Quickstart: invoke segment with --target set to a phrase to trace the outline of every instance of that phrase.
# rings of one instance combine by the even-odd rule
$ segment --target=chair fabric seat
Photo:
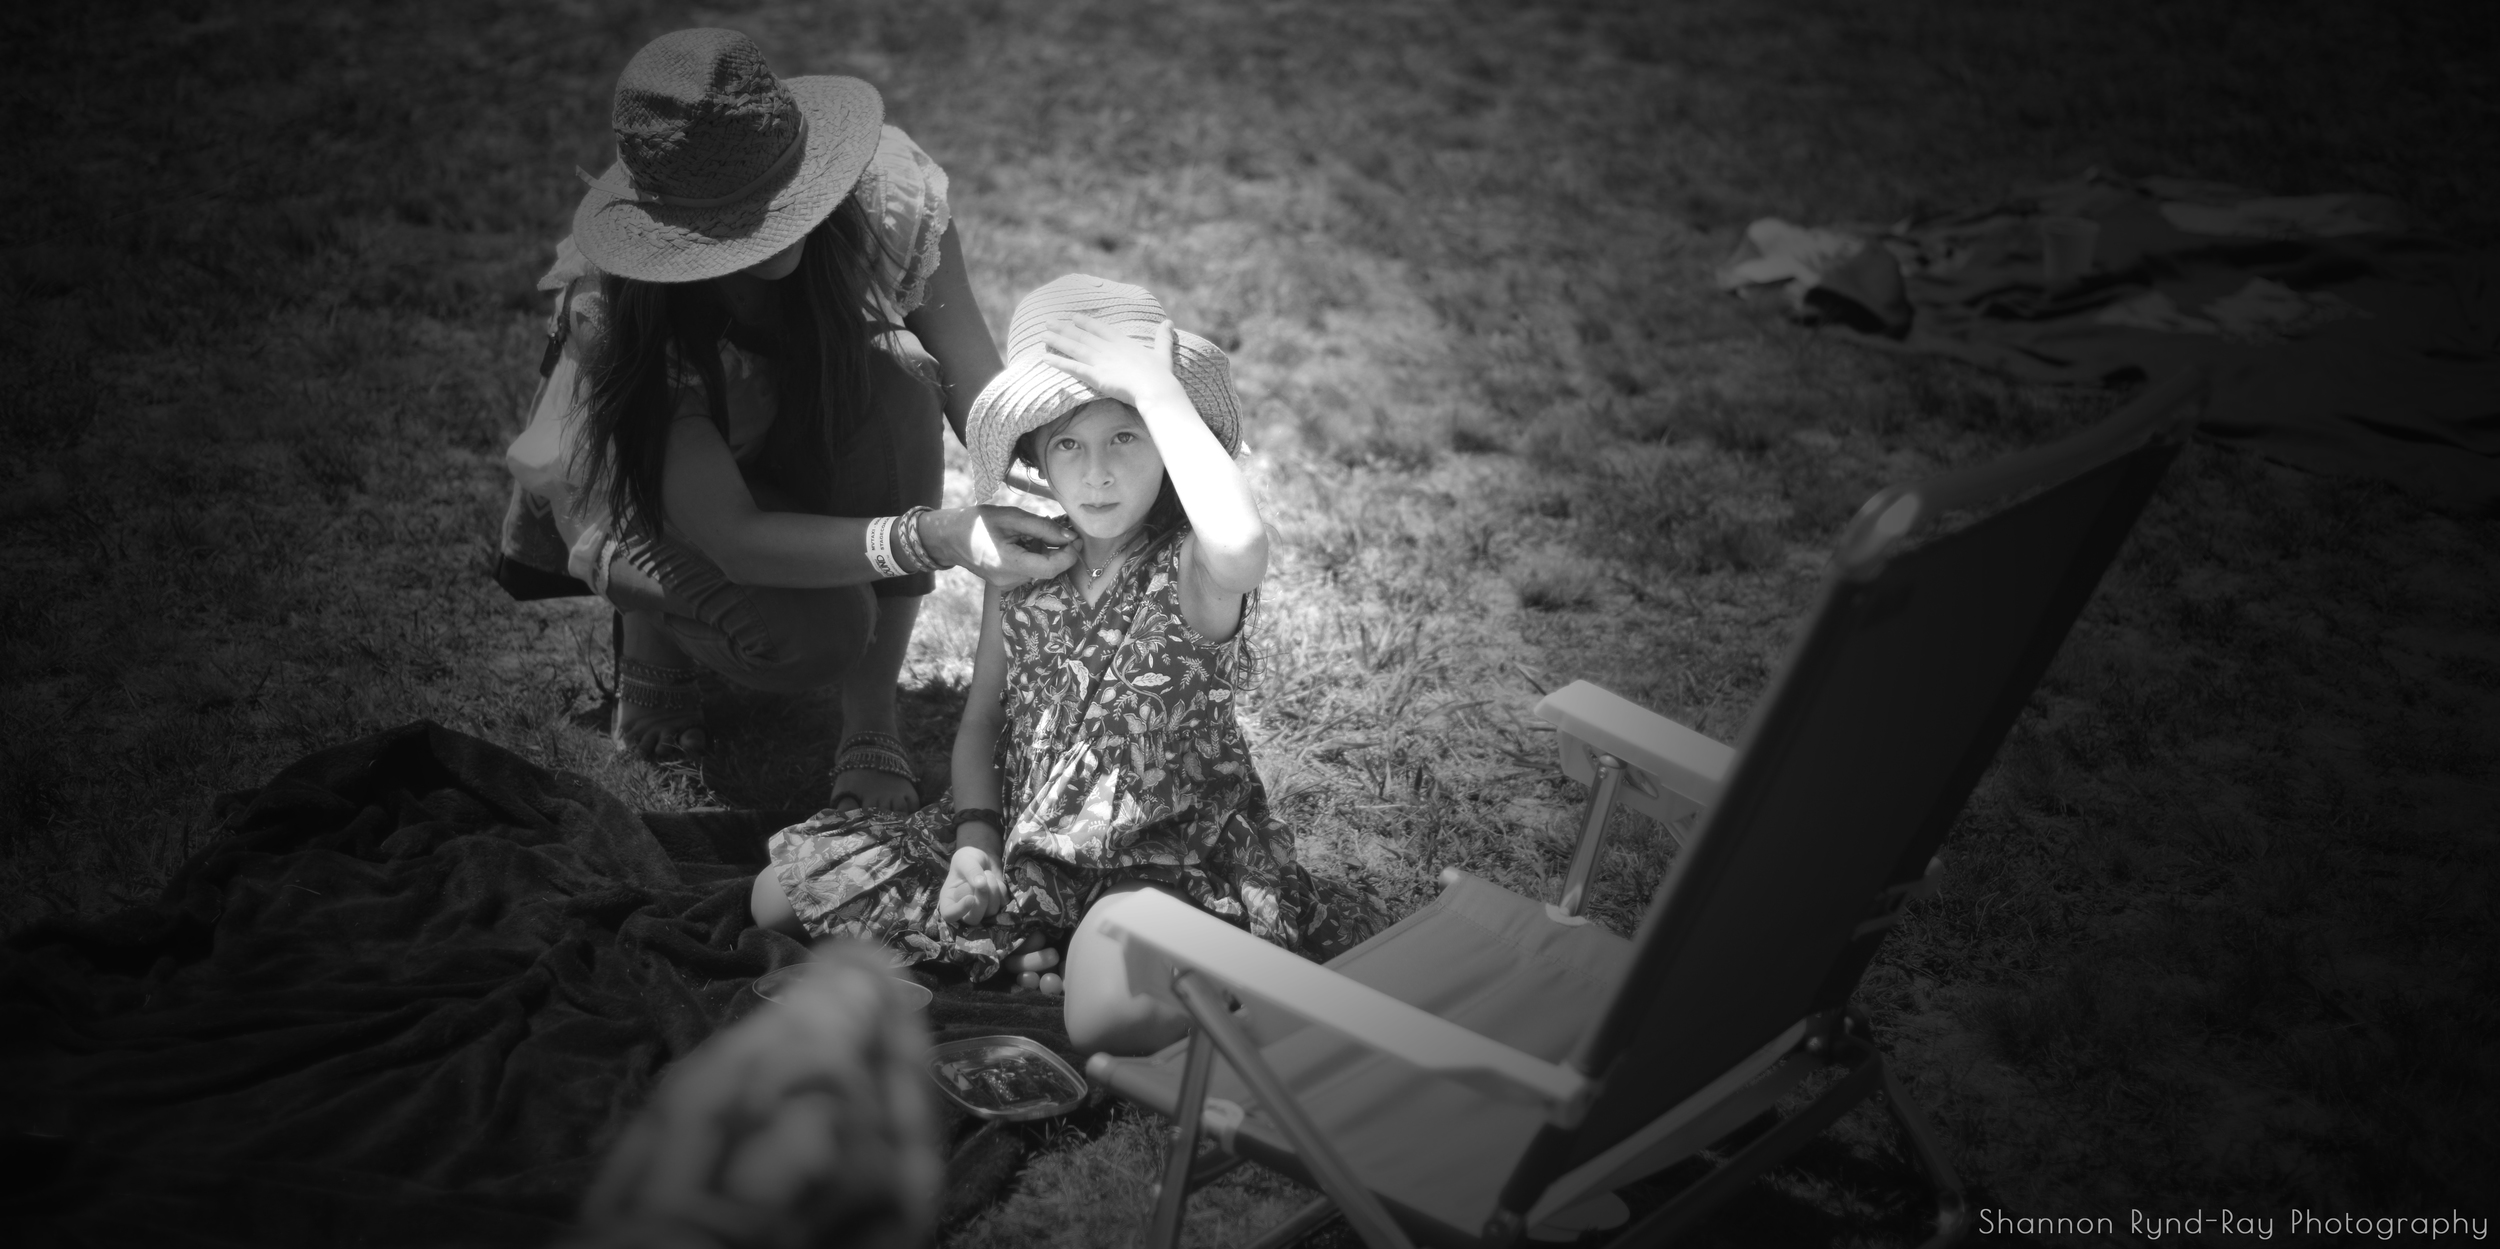
[[[1302,1093],[1301,1106],[1352,1169],[1421,1240],[1471,1245],[1544,1116],[1530,1103],[1500,1099],[1363,1047],[1320,1025],[1293,1026],[1256,1007],[1247,1023],[1279,1078]],[[1633,950],[1629,942],[1591,923],[1551,919],[1543,905],[1463,873],[1429,905],[1327,964],[1342,975],[1548,1062],[1565,1059],[1622,979]],[[1227,1064],[1217,1063],[1208,1095],[1238,1104],[1247,1112],[1235,1137],[1238,1151],[1269,1165],[1292,1158],[1290,1141]],[[1114,1063],[1109,1080],[1116,1090],[1171,1117],[1174,1112],[1188,1044],[1181,1042],[1153,1056]]]

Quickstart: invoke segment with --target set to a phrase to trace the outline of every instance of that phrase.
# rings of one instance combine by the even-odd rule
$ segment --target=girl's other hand
[[[1175,329],[1168,319],[1157,325],[1151,344],[1139,343],[1090,318],[1078,314],[1045,335],[1044,342],[1053,353],[1042,356],[1042,361],[1069,374],[1104,396],[1141,409],[1156,398],[1176,399],[1186,407],[1188,399],[1172,369]]]
[[[941,887],[938,902],[939,916],[950,924],[961,926],[977,925],[997,911],[1006,901],[1006,886],[997,859],[988,851],[978,846],[961,846],[954,852],[946,881]]]

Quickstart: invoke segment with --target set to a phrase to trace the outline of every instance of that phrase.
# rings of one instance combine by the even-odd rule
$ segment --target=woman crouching
[[[647,755],[693,754],[704,746],[699,677],[704,668],[745,686],[790,693],[840,683],[842,731],[830,802],[903,812],[919,805],[911,765],[896,732],[895,688],[918,609],[937,568],[960,565],[1004,583],[1056,573],[1073,561],[1057,524],[1007,507],[933,510],[941,492],[941,419],[961,433],[971,401],[1000,365],[971,293],[940,170],[902,131],[882,124],[882,101],[869,84],[840,76],[774,78],[754,44],[732,30],[686,30],[655,39],[625,67],[614,94],[617,163],[590,184],[544,288],[560,291],[560,331],[573,368],[568,568],[622,612],[616,738]]]

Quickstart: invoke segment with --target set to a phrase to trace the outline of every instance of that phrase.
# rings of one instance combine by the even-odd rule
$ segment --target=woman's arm
[[[814,588],[862,584],[881,577],[864,552],[868,520],[759,509],[725,440],[709,421],[682,418],[671,425],[662,483],[662,504],[671,527],[739,585]],[[1012,508],[984,506],[933,511],[920,518],[919,537],[934,559],[971,570],[986,581],[1002,585],[1059,574],[1077,558],[1059,521]],[[1063,548],[1037,551],[1019,543],[1019,538]]]
[[[951,222],[940,241],[938,268],[930,276],[925,300],[919,309],[905,316],[905,325],[939,363],[944,379],[944,411],[960,443],[964,439],[969,411],[976,396],[1003,367],[1000,355],[974,298],[955,227]]]

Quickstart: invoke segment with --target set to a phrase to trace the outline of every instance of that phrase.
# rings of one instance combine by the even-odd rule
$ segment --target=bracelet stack
[[[916,505],[897,516],[878,517],[870,519],[864,537],[865,554],[873,569],[883,578],[898,577],[950,567],[931,558],[919,537],[918,524],[920,516],[933,510],[925,505]]]

